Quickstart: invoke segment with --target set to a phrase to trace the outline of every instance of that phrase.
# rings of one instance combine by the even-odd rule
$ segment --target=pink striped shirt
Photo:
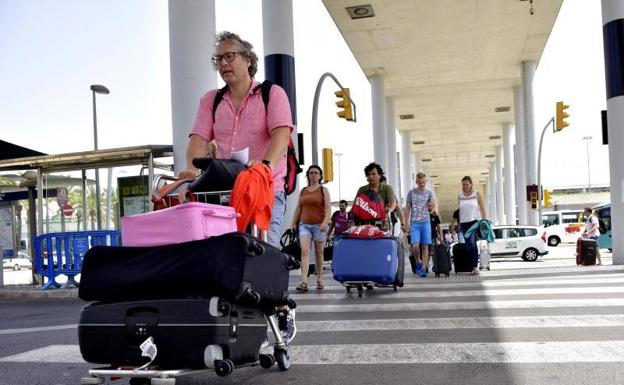
[[[201,98],[193,127],[189,135],[197,135],[209,142],[214,138],[219,150],[220,158],[229,159],[232,152],[239,151],[249,147],[249,160],[262,160],[269,145],[272,129],[285,126],[293,128],[290,105],[284,89],[276,85],[272,85],[269,96],[269,102],[266,108],[263,102],[260,89],[253,91],[259,83],[254,80],[237,113],[227,91],[215,112],[215,125],[212,118],[212,107],[217,90],[212,90],[208,92]],[[285,154],[277,164],[273,166],[274,191],[284,191],[284,178],[286,174],[286,159]]]

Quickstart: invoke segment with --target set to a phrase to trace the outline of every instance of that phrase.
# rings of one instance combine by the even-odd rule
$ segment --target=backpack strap
[[[254,93],[260,90],[263,102],[265,107],[265,111],[269,110],[268,109],[269,98],[271,88],[273,83],[267,80],[256,86],[253,90]],[[229,88],[226,84],[225,86],[218,90],[215,97],[212,108],[212,117],[213,123],[215,119],[216,109],[223,99],[225,94]]]

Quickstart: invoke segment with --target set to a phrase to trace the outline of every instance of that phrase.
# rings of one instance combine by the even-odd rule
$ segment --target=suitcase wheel
[[[270,354],[260,354],[259,357],[259,362],[261,367],[267,369],[271,368],[275,363],[276,361],[274,356]]]
[[[276,348],[274,351],[275,360],[277,363],[279,368],[284,371],[289,369],[291,364],[290,355],[290,353],[288,349]]]
[[[215,371],[218,376],[223,377],[227,376],[227,375],[231,374],[234,369],[234,365],[232,361],[228,359],[224,360],[216,360],[215,363]]]
[[[395,284],[394,286],[394,291],[397,292],[398,290],[398,288]]]

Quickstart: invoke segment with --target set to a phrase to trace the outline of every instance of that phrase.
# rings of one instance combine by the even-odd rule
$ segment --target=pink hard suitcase
[[[121,217],[122,245],[127,246],[157,246],[203,239],[214,236],[237,231],[236,220],[239,215],[232,207],[196,202],[190,202],[152,212]]]

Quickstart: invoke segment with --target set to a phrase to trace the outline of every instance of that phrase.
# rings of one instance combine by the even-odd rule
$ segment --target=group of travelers
[[[215,50],[212,60],[214,67],[227,86],[209,91],[201,97],[193,126],[189,136],[186,157],[186,168],[178,174],[180,178],[195,178],[200,172],[193,164],[193,158],[207,156],[209,150],[219,158],[230,159],[233,153],[248,149],[249,156],[247,166],[271,175],[273,180],[272,210],[268,231],[268,242],[278,248],[286,204],[286,156],[293,125],[290,105],[287,94],[282,87],[270,83],[267,97],[264,86],[254,79],[258,66],[258,58],[251,44],[236,34],[225,31],[216,35]],[[381,165],[371,162],[364,170],[367,183],[358,189],[358,194],[381,197],[384,209],[381,215],[392,223],[401,222],[403,231],[410,234],[413,252],[419,261],[426,276],[429,248],[433,239],[443,240],[433,192],[425,189],[426,177],[424,173],[418,173],[415,188],[408,193],[404,212],[398,207],[396,196],[391,186],[387,184]],[[302,254],[302,280],[297,289],[304,291],[308,290],[307,272],[311,245],[314,244],[317,266],[323,264],[323,248],[330,233],[339,234],[347,230],[352,219],[347,211],[347,201],[340,201],[340,210],[331,215],[331,202],[329,190],[322,185],[323,177],[322,170],[318,165],[311,165],[306,172],[307,185],[300,192],[296,209],[290,227],[298,230]],[[463,191],[459,196],[460,215],[458,221],[461,231],[466,231],[477,219],[485,217],[481,195],[472,189],[472,182],[468,176],[462,180]],[[278,324],[285,340],[290,341],[296,333],[295,320],[295,311],[284,304],[277,309]],[[318,268],[316,289],[323,289],[322,269]],[[465,241],[475,246],[474,266],[476,270],[476,242],[472,235]]]

